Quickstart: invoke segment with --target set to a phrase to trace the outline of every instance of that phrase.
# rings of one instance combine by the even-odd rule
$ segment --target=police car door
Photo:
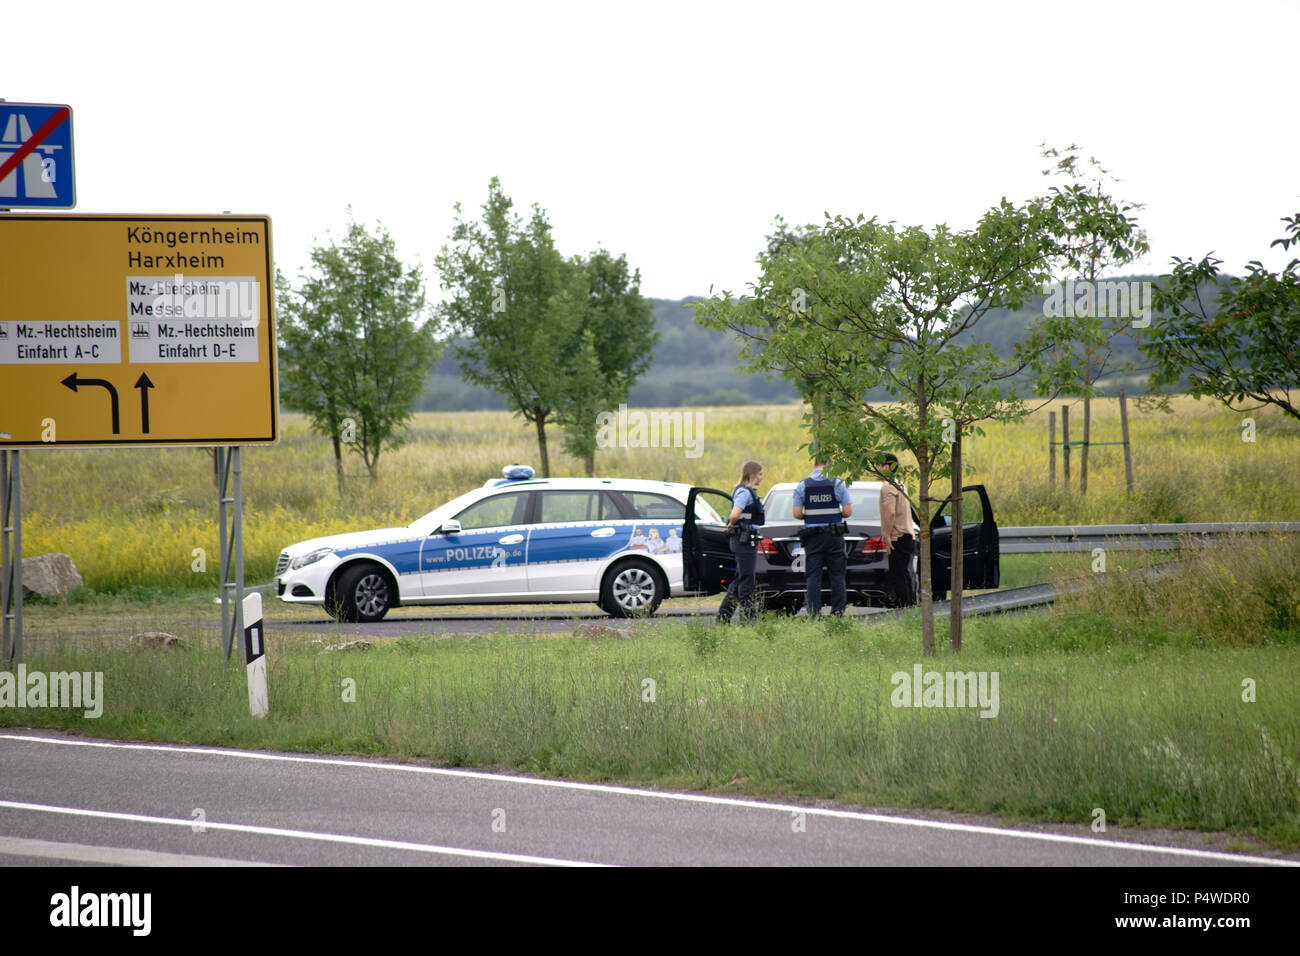
[[[975,485],[962,488],[963,572],[963,588],[978,589],[992,589],[1000,586],[1000,560],[998,532],[985,486]],[[945,501],[931,521],[932,573],[935,593],[947,590],[951,577],[952,533],[949,509],[949,502]]]
[[[589,596],[594,600],[599,591],[599,575],[609,557],[627,546],[635,524],[621,513],[612,497],[601,489],[550,489],[538,491],[539,513],[529,540],[528,561],[528,591],[537,596]]]
[[[460,523],[460,531],[437,529],[426,539],[421,558],[423,593],[426,598],[482,598],[498,594],[507,598],[527,592],[527,579],[525,562],[532,492],[523,490],[490,496],[469,506],[453,518]]]
[[[683,586],[686,593],[712,594],[724,591],[735,574],[736,564],[725,525],[732,508],[732,499],[729,493],[715,489],[697,487],[691,489],[688,495],[683,534]]]

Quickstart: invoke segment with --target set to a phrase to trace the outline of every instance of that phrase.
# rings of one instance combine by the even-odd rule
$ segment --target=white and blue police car
[[[405,527],[333,535],[292,544],[279,555],[275,577],[277,595],[288,603],[323,606],[341,621],[376,622],[395,606],[484,603],[595,602],[612,617],[651,615],[666,596],[715,593],[725,588],[735,566],[726,543],[724,514],[729,495],[674,482],[613,478],[535,478],[532,467],[514,464],[503,469],[503,475],[436,508]]]

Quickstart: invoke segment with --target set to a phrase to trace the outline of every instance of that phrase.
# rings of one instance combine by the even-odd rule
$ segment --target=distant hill
[[[725,405],[785,403],[799,400],[795,388],[781,378],[770,379],[737,371],[739,345],[733,336],[721,334],[694,323],[691,304],[698,296],[679,300],[651,299],[660,339],[655,349],[651,368],[631,389],[628,404],[638,406]],[[462,381],[450,347],[438,365],[418,406],[422,410],[503,409],[504,399],[495,393]],[[973,333],[976,340],[990,343],[1000,354],[1009,357],[1029,321],[1044,314],[1045,296],[1039,295],[1018,312],[997,308],[982,318]],[[1113,342],[1108,374],[1097,383],[1103,394],[1113,395],[1122,387],[1133,393],[1144,391],[1146,375],[1141,369],[1143,359],[1130,335],[1119,335]],[[1140,282],[1155,280],[1152,275],[1118,277],[1111,281]]]

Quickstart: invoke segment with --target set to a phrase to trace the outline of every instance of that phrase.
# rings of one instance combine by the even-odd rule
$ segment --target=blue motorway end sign
[[[64,105],[0,102],[0,208],[33,207],[69,208],[75,207],[75,188],[71,108]]]

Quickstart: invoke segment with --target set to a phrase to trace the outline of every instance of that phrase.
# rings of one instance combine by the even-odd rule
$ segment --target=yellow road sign
[[[270,221],[265,216],[93,216],[0,214],[0,447],[275,444],[278,440],[278,388],[272,294]]]

